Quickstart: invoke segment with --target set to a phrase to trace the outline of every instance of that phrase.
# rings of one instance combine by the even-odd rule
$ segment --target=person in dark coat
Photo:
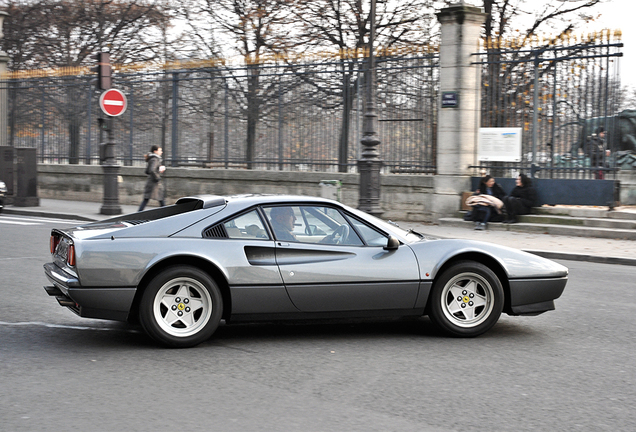
[[[507,218],[503,223],[517,223],[516,215],[520,215],[529,214],[532,208],[535,204],[537,200],[537,194],[536,190],[532,185],[531,179],[524,174],[519,174],[516,180],[516,185],[509,195],[503,200],[506,208]]]
[[[165,206],[165,192],[161,176],[165,170],[165,166],[162,165],[162,148],[155,145],[153,145],[146,157],[147,164],[145,173],[149,176],[144,189],[144,196],[139,208],[138,211],[143,211],[147,203],[152,199],[159,201],[160,206]]]
[[[487,228],[487,223],[490,221],[496,221],[500,216],[501,209],[494,205],[489,205],[479,204],[473,206],[472,214],[473,214],[472,218],[475,223],[475,230],[483,230]],[[479,186],[474,195],[489,195],[501,201],[505,198],[505,193],[502,187],[498,184],[492,176],[486,174],[480,181]]]
[[[603,127],[598,127],[593,135],[588,140],[586,146],[586,153],[590,160],[590,166],[596,168],[604,168],[606,165],[606,157],[610,156],[610,151],[605,148],[605,131]],[[604,171],[600,169],[594,171],[595,177],[597,179],[604,179]]]

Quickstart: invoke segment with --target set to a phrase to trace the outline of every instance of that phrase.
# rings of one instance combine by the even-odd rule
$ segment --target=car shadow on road
[[[323,321],[268,322],[226,325],[222,323],[212,337],[199,346],[204,347],[224,346],[230,343],[250,343],[319,340],[339,341],[364,340],[385,340],[389,338],[394,340],[418,338],[438,340],[447,339],[457,339],[448,336],[437,328],[427,316],[409,319],[328,320]],[[45,345],[53,345],[81,347],[89,350],[93,348],[138,348],[163,348],[146,335],[141,326],[120,322],[104,322],[97,326],[63,326],[44,329],[41,337],[46,339]],[[538,336],[537,328],[504,317],[489,331],[476,339],[490,339],[513,338],[517,341]],[[31,333],[30,338],[38,337]]]
[[[446,339],[457,340],[462,338],[450,337],[435,326],[427,316],[411,319],[389,320],[338,321],[320,322],[313,321],[288,323],[274,322],[243,324],[221,325],[212,338],[202,344],[210,346],[230,342],[246,342],[320,339],[340,340],[363,339],[374,339],[382,340],[387,338],[400,339],[398,338]],[[534,338],[537,334],[537,329],[510,320],[502,319],[494,327],[484,334],[473,339],[509,338],[519,339]]]
[[[213,338],[220,339],[240,339],[263,338],[274,339],[296,337],[310,338],[323,336],[336,337],[401,335],[434,335],[440,333],[427,318],[405,319],[398,320],[394,319],[378,320],[377,318],[365,320],[337,320],[278,322],[270,322],[224,325],[220,326]]]

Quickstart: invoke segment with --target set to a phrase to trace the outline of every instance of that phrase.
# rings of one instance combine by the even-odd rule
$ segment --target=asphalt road
[[[390,322],[223,326],[211,340],[193,349],[176,350],[157,347],[138,329],[119,323],[78,318],[49,298],[41,287],[47,283],[41,267],[49,259],[48,246],[50,228],[68,226],[70,222],[0,215],[0,360],[0,431],[58,431],[71,428],[82,431],[164,431],[185,429],[219,431],[441,431],[636,431],[636,419],[631,411],[636,397],[635,339],[632,333],[636,319],[636,267],[563,261],[570,269],[570,280],[562,298],[556,301],[557,310],[535,317],[505,317],[486,335],[473,339],[454,339],[441,336],[426,318],[409,322]]]

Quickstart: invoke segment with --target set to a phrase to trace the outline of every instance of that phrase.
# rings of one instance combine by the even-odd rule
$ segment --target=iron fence
[[[296,62],[280,59],[237,66],[222,65],[185,67],[115,74],[115,85],[128,96],[128,110],[114,122],[118,159],[125,165],[141,165],[151,145],[163,146],[166,163],[173,166],[190,166],[304,171],[355,172],[363,133],[365,57],[348,55],[311,62]],[[613,175],[622,140],[617,113],[620,90],[619,62],[621,43],[612,42],[608,31],[607,37],[577,41],[569,37],[551,41],[498,44],[486,41],[483,52],[475,53],[475,62],[482,65],[481,127],[517,127],[523,129],[521,160],[514,163],[490,162],[475,166],[475,174],[484,169],[499,177],[522,171],[543,178],[590,178],[602,171]],[[40,162],[97,164],[105,134],[99,128],[100,111],[93,77],[80,74],[69,76],[50,76],[4,80],[0,85],[8,90],[9,123],[8,144],[14,147],[36,147]],[[439,57],[434,51],[397,56],[378,54],[376,100],[383,173],[435,173],[439,78]],[[593,166],[585,147],[597,126],[605,127],[610,156],[603,155],[599,166]]]
[[[118,158],[124,165],[142,165],[151,144],[163,147],[166,164],[177,166],[355,172],[359,151],[363,113],[365,62],[363,58],[350,57],[309,63],[277,61],[233,67],[224,65],[115,74],[114,86],[127,94],[128,107],[125,113],[114,121]],[[99,95],[92,76],[75,75],[71,76],[49,76],[4,80],[1,86],[8,89],[9,123],[8,142],[11,147],[37,147],[39,161],[48,163],[99,164],[99,150],[107,135],[99,127]],[[438,83],[438,57],[435,52],[403,57],[380,57],[377,62],[377,103],[379,119],[380,150],[385,172],[434,173]]]

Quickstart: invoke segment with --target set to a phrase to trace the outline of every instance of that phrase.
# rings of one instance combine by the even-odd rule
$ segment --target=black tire
[[[153,339],[167,346],[183,348],[195,346],[210,338],[217,328],[221,320],[223,309],[223,302],[221,293],[217,285],[209,275],[197,268],[190,266],[174,266],[166,269],[153,278],[148,285],[141,299],[139,316],[142,327]]]
[[[501,314],[504,303],[504,293],[502,285],[499,279],[491,269],[480,263],[472,261],[460,261],[445,270],[435,282],[431,292],[430,301],[430,318],[441,330],[450,335],[461,337],[473,337],[483,334],[495,325]]]

